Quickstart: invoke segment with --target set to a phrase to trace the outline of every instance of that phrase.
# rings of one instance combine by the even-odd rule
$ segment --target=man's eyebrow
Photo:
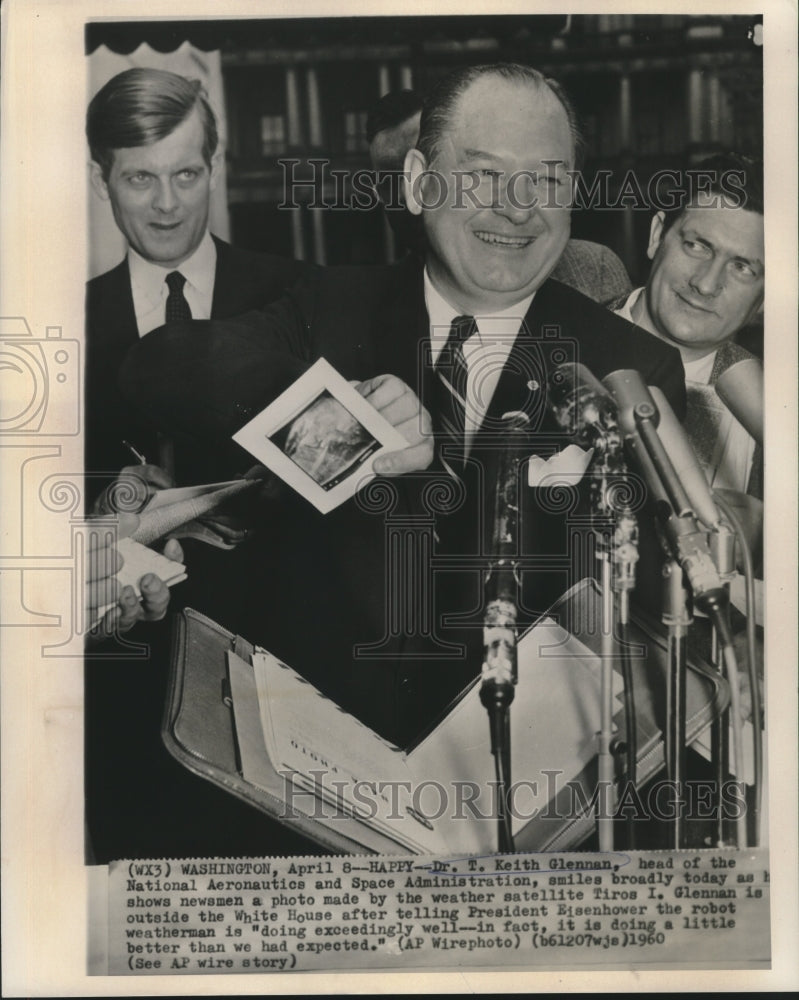
[[[500,158],[496,155],[479,149],[465,148],[460,158],[463,159],[470,160],[481,159],[499,162]]]
[[[202,157],[195,160],[191,160],[181,164],[169,172],[174,174],[187,170],[201,170],[205,168],[206,164]],[[120,170],[120,176],[125,177],[137,174],[143,174],[153,176],[158,172],[146,167],[140,167],[130,166]]]
[[[754,269],[758,268],[764,271],[764,261],[759,258],[748,258],[742,255],[734,255],[733,260],[746,264]]]
[[[685,229],[681,228],[680,232],[683,237],[697,243],[700,243],[715,251],[719,249],[717,245],[711,240],[697,233],[692,229]],[[758,266],[764,270],[764,262],[760,257],[750,258],[742,254],[730,254],[731,259],[741,262],[753,267]]]

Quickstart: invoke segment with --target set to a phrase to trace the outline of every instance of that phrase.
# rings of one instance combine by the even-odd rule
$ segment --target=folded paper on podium
[[[490,751],[488,716],[480,701],[479,676],[457,697],[437,723],[406,751],[393,746],[323,695],[286,664],[189,609],[180,614],[163,735],[168,749],[187,767],[336,853],[492,854],[496,836],[494,763]],[[517,850],[566,850],[578,847],[595,827],[589,804],[597,781],[597,732],[600,727],[600,596],[594,581],[586,580],[574,587],[518,641],[518,682],[510,713],[513,834]],[[668,651],[666,638],[650,620],[634,616],[629,630],[636,710],[639,785],[663,768]],[[727,705],[727,686],[712,667],[689,657],[687,688],[687,739],[690,744]],[[620,741],[625,737],[620,655],[613,663],[614,719]]]

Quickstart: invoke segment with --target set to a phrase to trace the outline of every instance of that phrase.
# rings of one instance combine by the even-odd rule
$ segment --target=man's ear
[[[218,150],[211,158],[210,173],[210,179],[209,186],[211,191],[215,190],[218,181],[221,173],[223,162],[223,156],[222,152]]]
[[[97,195],[103,200],[109,200],[110,196],[106,182],[103,176],[102,168],[95,161],[90,161],[90,181],[93,188]]]
[[[404,176],[403,181],[406,207],[415,216],[421,215],[423,208],[423,194],[421,187],[424,182],[424,176],[427,166],[425,156],[417,149],[411,148],[406,155],[404,162]]]
[[[658,211],[653,218],[651,224],[650,229],[649,242],[647,250],[647,256],[651,261],[654,257],[662,241],[665,216],[664,211]]]
[[[763,323],[764,319],[765,292],[760,295],[759,301],[754,303],[747,317],[745,325],[755,322],[758,323]]]

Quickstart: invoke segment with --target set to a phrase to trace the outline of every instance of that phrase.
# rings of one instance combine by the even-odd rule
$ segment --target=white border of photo
[[[233,439],[323,513],[328,513],[350,498],[376,476],[371,467],[379,455],[407,447],[408,442],[371,404],[324,359],[320,358],[282,394],[234,435]],[[270,438],[298,416],[326,389],[379,443],[380,447],[370,455],[361,468],[344,477],[338,484],[327,490],[318,484],[278,446]]]

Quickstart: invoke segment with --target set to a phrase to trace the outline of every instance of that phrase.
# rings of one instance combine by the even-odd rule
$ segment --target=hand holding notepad
[[[98,521],[89,524],[90,530],[87,534],[86,569],[86,596],[89,627],[92,631],[102,624],[99,631],[105,633],[124,632],[140,619],[156,620],[164,616],[170,598],[165,588],[186,578],[185,566],[181,563],[146,547],[128,535],[138,526],[138,517],[122,514],[117,524],[112,525]],[[143,589],[142,582],[151,574],[159,580],[146,581]],[[119,608],[116,616],[108,616],[109,611]],[[179,550],[177,543],[171,544]]]
[[[122,513],[118,514],[120,540],[107,534],[103,541],[90,547],[87,578],[88,618],[91,631],[98,627],[110,610],[118,606],[120,611],[116,618],[104,623],[104,631],[124,631],[141,618],[155,620],[165,615],[168,597],[159,586],[155,594],[142,594],[141,579],[151,573],[169,587],[185,579],[187,575],[183,563],[160,554],[149,546],[163,539],[193,537],[223,548],[233,548],[242,532],[230,529],[223,535],[209,516],[217,514],[232,499],[260,484],[261,479],[253,476],[225,482],[177,488],[151,488],[150,466],[138,477],[135,466],[125,470],[115,483],[117,495],[145,499],[137,515]],[[121,556],[122,566],[117,570],[115,557],[108,554],[109,550]],[[130,594],[122,596],[125,587],[131,587],[139,608]],[[114,507],[111,494],[104,512]],[[113,581],[118,585],[111,600]]]
[[[140,580],[151,572],[169,587],[187,578],[185,565],[162,554],[142,544],[131,537],[120,539],[116,547],[118,552],[124,559],[123,566],[117,574],[117,579],[120,587],[131,586],[137,597],[141,598]]]

